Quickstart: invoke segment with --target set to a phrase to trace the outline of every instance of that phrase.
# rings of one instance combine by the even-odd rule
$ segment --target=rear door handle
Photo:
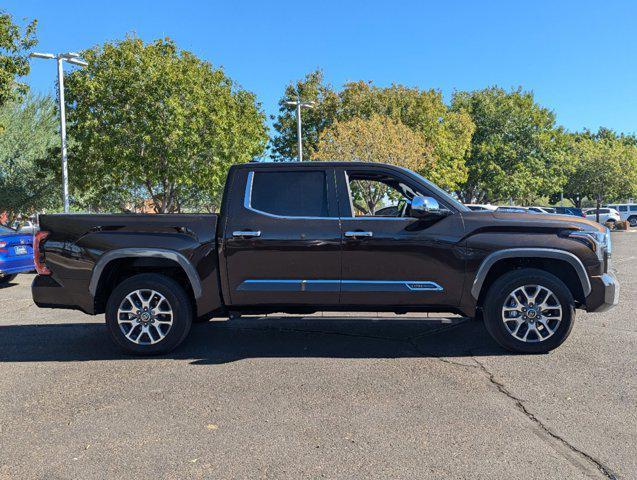
[[[349,238],[368,238],[373,237],[373,232],[369,231],[346,231],[344,235]]]
[[[238,230],[233,232],[233,237],[246,238],[260,237],[261,235],[261,231]]]

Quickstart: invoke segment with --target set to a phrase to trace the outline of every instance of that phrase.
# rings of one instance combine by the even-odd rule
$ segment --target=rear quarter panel
[[[73,301],[85,312],[94,313],[93,298],[88,289],[95,265],[104,253],[124,248],[166,249],[175,251],[183,255],[195,268],[202,284],[202,296],[198,301],[198,313],[203,314],[220,306],[216,241],[217,215],[188,215],[182,214],[166,215],[125,214],[119,215],[40,215],[41,230],[51,232],[43,247],[47,266],[51,270],[53,280],[62,285]]]

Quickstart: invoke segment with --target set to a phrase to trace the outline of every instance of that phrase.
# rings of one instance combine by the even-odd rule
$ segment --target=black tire
[[[181,344],[189,332],[193,318],[193,310],[189,296],[179,284],[170,278],[159,274],[148,273],[136,275],[125,280],[114,289],[108,300],[106,308],[106,322],[111,337],[116,344],[127,352],[138,355],[157,355],[166,353],[171,351]],[[165,336],[159,340],[160,336],[157,329],[147,324],[128,327],[128,319],[121,327],[118,318],[118,310],[128,295],[139,290],[153,290],[163,296],[168,304],[162,303],[162,309],[172,309],[172,325],[168,328],[157,325]],[[134,328],[139,328],[130,336],[134,336],[145,327],[153,332],[139,334],[141,338],[136,340],[147,344],[136,343],[125,335],[124,329],[131,333]],[[126,308],[134,309],[139,307],[128,303]],[[155,317],[159,320],[165,320],[169,317],[160,317],[160,313]],[[149,303],[152,307],[153,298],[149,298]],[[126,318],[127,314],[122,314],[122,318]],[[157,343],[150,343],[151,339]],[[155,300],[160,296],[154,296]],[[135,317],[135,313],[129,314]],[[130,324],[134,324],[131,319]]]
[[[632,216],[628,218],[628,221],[631,227],[637,227],[637,216]]]
[[[574,298],[568,287],[557,277],[545,271],[532,268],[526,268],[509,272],[503,275],[492,284],[486,295],[483,309],[485,326],[492,337],[504,348],[511,351],[525,353],[546,353],[558,347],[567,339],[574,325],[575,317]],[[507,327],[503,319],[503,309],[510,294],[520,287],[528,285],[538,285],[547,289],[554,294],[562,308],[562,317],[555,329],[553,334],[542,340],[539,335],[533,332],[529,337],[531,341],[527,342],[517,338]],[[538,322],[535,326],[546,334],[550,331]],[[529,329],[528,320],[521,329]]]
[[[17,274],[11,274],[9,275],[0,275],[0,286],[5,286],[15,279],[17,276]]]

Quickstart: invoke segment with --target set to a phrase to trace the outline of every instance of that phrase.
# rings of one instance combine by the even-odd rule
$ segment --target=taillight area
[[[40,244],[49,236],[50,232],[46,231],[39,231],[34,235],[33,250],[34,258],[34,262],[36,270],[39,275],[50,275],[51,271],[47,268],[45,264],[42,260],[40,250]]]

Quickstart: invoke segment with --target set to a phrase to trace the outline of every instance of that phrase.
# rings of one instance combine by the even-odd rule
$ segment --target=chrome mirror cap
[[[417,195],[412,199],[411,204],[411,210],[412,216],[421,216],[426,215],[432,213],[436,213],[440,211],[440,206],[437,200],[431,197],[427,196],[423,196]]]

